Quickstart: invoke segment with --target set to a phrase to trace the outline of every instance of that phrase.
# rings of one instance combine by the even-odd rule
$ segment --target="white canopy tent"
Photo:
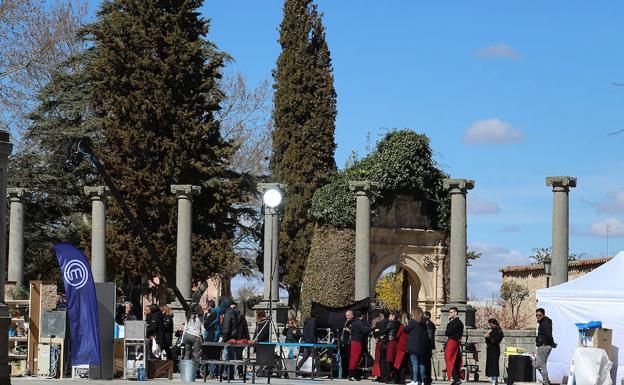
[[[622,250],[608,262],[586,275],[551,288],[542,289],[537,291],[537,306],[545,309],[546,315],[552,319],[554,340],[558,344],[557,348],[553,349],[548,361],[548,371],[551,382],[560,383],[567,377],[574,348],[578,345],[578,330],[574,323],[585,323],[592,320],[601,321],[604,328],[613,329],[612,343],[613,347],[611,355],[613,362],[612,376],[615,380],[615,384],[620,384],[624,375],[624,254]]]

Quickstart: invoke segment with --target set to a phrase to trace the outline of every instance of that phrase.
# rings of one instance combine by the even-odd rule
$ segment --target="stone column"
[[[550,176],[546,178],[546,186],[552,186],[553,196],[552,247],[551,256],[552,262],[551,269],[552,273],[550,283],[551,287],[568,281],[569,232],[569,189],[576,187],[577,181],[576,177],[564,176]]]
[[[467,179],[445,179],[443,186],[448,189],[451,197],[450,261],[450,278],[449,303],[443,307],[442,324],[445,325],[448,321],[448,310],[452,307],[458,308],[458,314],[466,326],[470,326],[474,327],[474,310],[471,306],[467,305],[467,265],[466,261],[467,247],[467,231],[466,198],[467,191],[474,188],[474,181]]]
[[[178,205],[177,241],[176,256],[176,285],[185,299],[191,298],[192,280],[192,224],[193,220],[192,211],[192,201],[193,195],[198,195],[201,191],[201,186],[185,185],[171,185],[171,192],[176,194]]]
[[[106,199],[110,192],[107,186],[84,186],[84,193],[90,198],[92,203],[91,233],[91,267],[95,283],[103,283],[107,282],[106,249]]]
[[[270,300],[274,302],[279,302],[279,207],[271,208],[264,204],[264,235],[263,274],[263,301],[267,302]],[[284,193],[286,186],[278,183],[258,183],[258,191],[263,195],[267,190],[276,189]]]
[[[10,316],[5,302],[5,280],[6,258],[6,241],[5,236],[6,232],[6,205],[2,204],[0,207],[0,384],[11,384],[10,377],[11,370],[8,359],[9,344],[8,337],[8,331],[10,324]],[[9,140],[9,133],[4,131],[0,131],[0,196],[6,196],[7,169],[8,161],[8,157],[11,153],[13,147]]]
[[[474,188],[474,181],[466,179],[444,179],[444,187],[449,190],[451,197],[451,223],[450,238],[451,242],[450,249],[450,286],[449,299],[452,304],[465,304],[467,301],[467,265],[466,261],[467,249],[467,228],[466,195],[467,191]]]
[[[23,286],[24,246],[24,199],[27,199],[29,194],[27,189],[23,188],[7,188],[7,196],[10,202],[10,215],[9,238],[8,273],[8,280],[16,282],[16,286]]]
[[[355,192],[356,196],[356,207],[355,268],[355,300],[357,301],[371,296],[371,288],[370,269],[371,265],[370,256],[370,230],[371,226],[370,217],[370,200],[371,192],[377,190],[378,184],[374,182],[366,181],[350,181],[349,186],[350,190]]]

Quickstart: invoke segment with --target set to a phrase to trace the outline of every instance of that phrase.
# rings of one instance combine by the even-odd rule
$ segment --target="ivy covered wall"
[[[449,228],[450,204],[447,193],[443,187],[443,179],[449,177],[434,160],[429,140],[426,136],[408,129],[392,130],[381,139],[374,150],[364,158],[353,161],[314,194],[311,212],[317,223],[311,250],[307,260],[303,283],[301,304],[304,316],[308,313],[311,300],[330,306],[343,306],[351,303],[354,295],[355,214],[355,195],[348,187],[348,181],[365,180],[377,182],[380,188],[372,198],[372,209],[391,204],[397,194],[406,194],[423,203],[422,207],[423,213],[431,219],[431,229],[445,231]]]

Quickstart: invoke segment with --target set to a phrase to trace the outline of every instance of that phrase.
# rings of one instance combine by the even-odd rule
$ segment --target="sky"
[[[620,39],[624,25],[624,2],[550,1],[420,1],[318,0],[333,61],[338,113],[336,124],[337,163],[341,168],[352,151],[366,154],[368,132],[376,142],[389,128],[409,128],[429,136],[439,165],[453,177],[475,179],[475,188],[468,193],[468,247],[483,254],[469,268],[468,293],[471,298],[498,296],[502,266],[528,263],[533,248],[551,246],[552,191],[544,182],[548,175],[570,175],[578,178],[578,186],[570,191],[570,252],[589,258],[611,255],[624,248],[624,181],[622,177],[624,133],[608,135],[624,129],[624,85],[624,51]],[[229,69],[243,74],[252,86],[269,79],[279,53],[278,27],[282,17],[282,0],[207,0],[200,11],[212,21],[208,38],[235,58]],[[608,248],[605,237],[610,224]]]

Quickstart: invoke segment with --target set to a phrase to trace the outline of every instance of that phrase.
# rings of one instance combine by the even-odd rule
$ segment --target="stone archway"
[[[425,310],[429,310],[435,318],[439,315],[441,307],[444,303],[444,282],[443,263],[447,253],[446,238],[446,233],[428,229],[431,221],[421,213],[421,203],[406,195],[398,195],[391,205],[378,209],[377,214],[371,229],[371,241],[370,245],[371,261],[371,297],[374,297],[374,288],[382,272],[392,265],[403,268],[407,273],[411,296],[411,305],[412,309],[418,306]]]

